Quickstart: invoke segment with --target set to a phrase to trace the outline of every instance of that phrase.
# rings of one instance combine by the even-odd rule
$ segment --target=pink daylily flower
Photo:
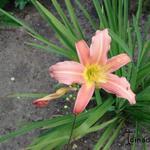
[[[136,104],[135,95],[131,90],[129,82],[127,81],[125,77],[120,77],[112,73],[117,70],[131,61],[130,57],[126,54],[125,53],[121,54],[118,55],[108,59],[107,55],[110,48],[111,38],[108,33],[107,29],[100,31],[99,29],[96,33],[92,38],[92,42],[89,48],[87,44],[83,39],[75,44],[80,63],[73,61],[66,61],[57,63],[49,68],[49,72],[51,76],[52,77],[56,79],[59,83],[70,85],[74,83],[82,84],[81,85],[81,87],[78,93],[73,112],[76,114],[81,113],[85,108],[89,102],[94,92],[95,88],[101,88],[110,93],[116,94],[117,97],[123,98],[128,100],[130,104]]]

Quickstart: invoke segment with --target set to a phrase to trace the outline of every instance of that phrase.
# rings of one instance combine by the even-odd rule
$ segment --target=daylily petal
[[[71,61],[63,61],[65,62],[61,62],[54,64],[56,65],[52,65],[49,69],[49,72],[52,78],[54,78],[58,81],[60,82],[58,83],[63,83],[69,85],[73,83],[82,83],[84,82],[82,74],[84,67],[84,66],[77,62]]]
[[[92,96],[94,92],[95,86],[94,85],[90,86],[88,86],[84,84],[83,84],[80,89],[78,93],[74,108],[73,112],[76,114],[78,114],[82,112],[85,108],[89,102],[92,97]]]
[[[88,63],[89,59],[90,50],[87,44],[84,40],[81,40],[79,41],[75,44],[78,55],[80,62],[81,63],[84,65]]]
[[[90,55],[93,63],[100,63],[105,64],[107,60],[107,54],[110,48],[111,37],[110,37],[108,33],[108,29],[106,29],[101,31],[99,30],[97,31],[95,36],[92,37],[92,42],[90,48]]]
[[[41,107],[39,108],[46,107],[48,105],[49,101],[47,100],[44,101],[39,99],[34,101],[33,100],[33,105],[37,106],[35,107]]]
[[[123,54],[118,55],[113,57],[109,59],[108,60],[106,64],[107,68],[109,72],[113,72],[117,70],[131,61],[130,57],[126,54],[123,53]]]
[[[49,101],[62,97],[63,95],[70,91],[76,91],[76,88],[70,87],[63,87],[59,89],[55,92],[44,97],[33,101],[33,104],[38,107],[44,107],[48,105]]]
[[[119,77],[115,75],[111,74],[108,75],[108,79],[107,83],[104,83],[100,84],[100,87],[107,91],[107,92],[111,93],[116,94],[117,97],[119,97],[123,98],[128,99],[129,103],[131,104],[135,104],[136,102],[135,98],[135,94],[132,91],[130,87],[130,85],[128,81],[127,82],[126,78],[122,77]]]

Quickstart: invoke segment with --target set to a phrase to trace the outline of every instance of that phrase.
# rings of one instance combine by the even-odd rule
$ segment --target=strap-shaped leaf
[[[51,119],[46,120],[42,121],[35,122],[29,123],[19,129],[15,131],[12,131],[12,132],[5,135],[1,135],[0,138],[0,142],[2,142],[9,139],[22,135],[26,133],[35,129],[37,129],[43,127],[47,127],[47,125],[49,129],[52,128],[59,127],[57,126],[62,126],[66,124],[72,124],[74,117],[75,116],[69,115],[65,115],[67,116],[62,116]],[[81,122],[82,120],[82,122],[88,117],[89,113],[93,111],[93,109],[87,113],[83,113],[78,116],[76,120],[76,123]],[[59,133],[59,130],[58,131]]]
[[[141,68],[139,70],[137,76],[137,81],[139,82],[145,77],[150,75],[150,62],[146,64]]]
[[[95,145],[93,150],[99,150],[104,146],[106,142],[110,137],[111,136],[114,129],[116,125],[116,123],[112,123],[108,128],[107,126],[107,130],[106,128],[98,141]]]
[[[7,95],[7,97],[12,98],[19,98],[17,97],[22,98],[38,98],[43,97],[49,94],[47,93],[14,93],[16,94],[11,94]]]
[[[62,55],[62,51],[64,51],[64,53],[67,53],[69,52],[66,52],[67,50],[65,51],[65,49],[58,46],[52,43],[52,42],[45,38],[41,35],[39,34],[27,24],[25,23],[21,20],[17,18],[16,18],[7,12],[1,9],[0,8],[0,12],[5,15],[9,18],[15,22],[19,25],[23,27],[28,33],[29,35],[38,40],[42,42],[52,48],[52,52],[53,51]],[[76,54],[72,49],[68,50],[71,51],[69,53],[73,53],[69,56],[65,54],[63,54],[63,56],[65,55],[67,57],[71,59],[72,57],[72,55],[74,55],[73,57],[77,60]]]
[[[57,11],[57,12],[61,18],[66,27],[69,28],[70,31],[74,34],[75,34],[74,30],[73,31],[72,25],[69,21],[65,14],[60,5],[57,1],[58,0],[52,0],[52,2],[54,6]],[[77,35],[75,35],[75,36],[76,36]]]
[[[98,106],[95,111],[91,112],[89,115],[88,119],[84,122],[75,130],[76,136],[77,138],[81,133],[81,132],[85,133],[86,131],[87,130],[93,125],[107,112],[110,107],[114,102],[115,101],[111,98],[110,98],[106,100],[103,104]]]
[[[70,0],[65,0],[66,5],[70,16],[72,22],[77,32],[79,37],[81,38],[79,39],[84,39],[84,35],[82,31],[76,16],[75,13],[75,12]]]
[[[136,98],[138,102],[143,101],[147,102],[145,101],[149,102],[148,101],[150,102],[150,86],[146,88],[137,95]]]
[[[118,135],[120,130],[121,130],[121,129],[123,125],[123,121],[120,123],[119,124],[115,130],[113,131],[112,135],[109,139],[105,146],[104,146],[103,150],[107,150],[110,149],[111,146]]]
[[[132,50],[130,49],[129,48],[125,42],[126,41],[124,41],[115,33],[111,30],[109,28],[109,32],[114,41],[118,43],[123,50],[131,57],[132,57]]]
[[[98,0],[93,0],[93,3],[97,12],[100,22],[101,28],[104,28],[108,27],[108,23],[105,15],[102,10],[102,9]]]
[[[75,55],[76,55],[74,51],[70,51],[66,49],[60,48],[58,48],[54,45],[48,46],[44,46],[36,43],[30,42],[25,42],[25,44],[32,46],[39,49],[44,50],[50,53],[52,52],[66,57],[72,60],[76,60]],[[57,48],[57,52],[56,50]]]
[[[75,1],[79,7],[82,11],[85,17],[86,17],[93,28],[95,31],[97,28],[97,27],[93,19],[92,18],[92,17],[84,7],[83,4],[81,4],[80,0],[75,0]]]
[[[59,36],[61,39],[73,48],[75,47],[75,45],[74,47],[75,43],[78,39],[76,39],[76,38],[71,32],[71,31],[66,28],[52,13],[41,4],[36,0],[31,0],[34,5],[42,16],[51,26]]]

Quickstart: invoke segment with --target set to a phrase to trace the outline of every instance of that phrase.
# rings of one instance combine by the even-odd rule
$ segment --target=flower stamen
[[[93,84],[104,83],[107,81],[106,76],[105,68],[104,67],[97,64],[92,64],[87,66],[86,66],[83,73],[83,76],[85,80],[89,85]]]

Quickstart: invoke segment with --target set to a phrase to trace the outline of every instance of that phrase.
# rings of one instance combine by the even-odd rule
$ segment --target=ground
[[[51,118],[53,115],[71,112],[70,110],[65,110],[63,106],[67,103],[62,99],[58,101],[50,103],[48,107],[40,109],[39,108],[35,108],[32,104],[33,99],[8,98],[7,95],[12,93],[25,92],[52,92],[56,83],[50,77],[48,73],[48,69],[50,65],[54,64],[59,61],[65,59],[52,53],[45,53],[44,51],[33,48],[26,45],[25,42],[35,40],[25,33],[21,28],[17,29],[0,29],[0,123],[0,135],[6,134],[17,129],[24,124],[28,122],[42,120],[47,118]],[[31,6],[27,6],[23,12],[15,11],[15,14],[19,17],[32,24],[36,29],[40,30],[40,33],[47,37],[52,41],[57,42],[55,38],[53,33],[45,22],[40,20],[41,18],[37,11]],[[4,143],[0,144],[0,150],[20,150],[25,148],[29,144],[30,144],[33,138],[39,135],[39,130],[36,130],[29,133],[20,137],[15,138]],[[71,145],[72,149],[84,150],[91,150],[94,144],[98,138],[100,133],[94,133],[76,142]],[[95,31],[90,31],[88,26],[86,22],[80,14],[79,10],[77,10],[81,22],[85,29],[89,34],[89,38]],[[115,144],[112,146],[112,150],[128,149],[128,146],[122,146],[125,144],[120,144],[120,140],[117,140]],[[124,137],[125,131],[120,135],[120,139]],[[93,14],[92,9],[89,4],[89,9]]]

